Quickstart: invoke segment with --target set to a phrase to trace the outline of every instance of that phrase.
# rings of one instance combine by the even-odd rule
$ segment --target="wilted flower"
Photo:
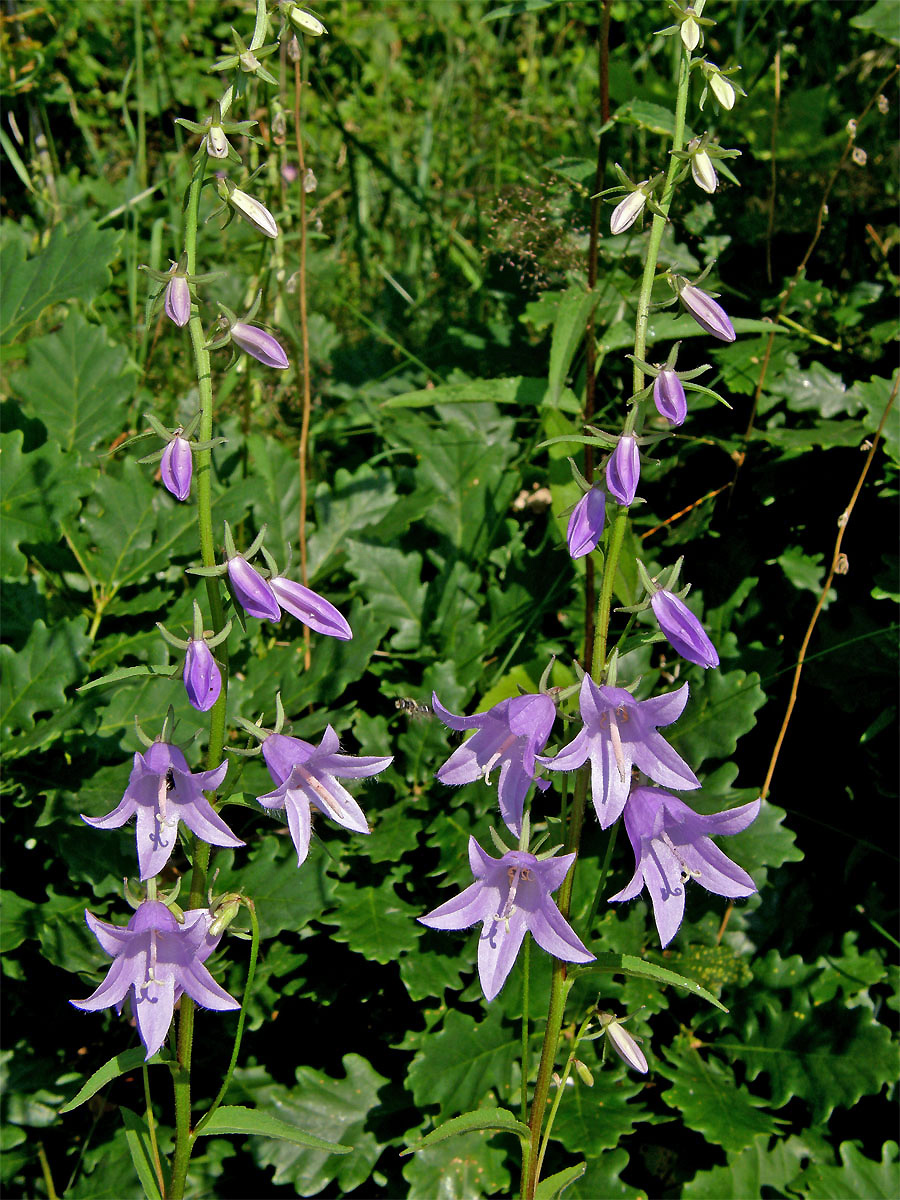
[[[253,197],[237,188],[229,186],[227,194],[228,201],[241,217],[260,232],[273,239],[277,237],[279,232],[277,224],[271,212],[260,202]]]
[[[687,408],[684,388],[675,370],[662,369],[654,380],[653,389],[654,402],[659,413],[675,427],[680,426],[686,418]]]
[[[173,273],[170,278],[165,289],[164,308],[167,315],[177,326],[182,327],[187,323],[190,318],[191,299],[189,283],[185,275]]]
[[[276,623],[280,620],[281,614],[280,606],[270,585],[247,561],[243,556],[235,554],[228,559],[227,567],[230,584],[236,598],[248,615],[261,619],[266,619]]]
[[[156,741],[143,754],[136,752],[127,788],[119,805],[105,816],[94,818],[81,814],[83,820],[94,828],[108,829],[121,827],[131,816],[136,814],[136,843],[141,880],[159,873],[167,863],[175,844],[178,821],[182,820],[197,837],[213,845],[235,847],[244,845],[217,814],[202,792],[217,789],[227,773],[227,763],[205,772],[192,773],[182,751],[174,744]]]
[[[285,351],[273,335],[258,327],[242,322],[235,322],[230,329],[232,339],[243,351],[267,366],[277,369],[286,369],[290,365]]]
[[[688,684],[675,691],[639,702],[625,689],[595,684],[589,675],[584,675],[580,692],[580,711],[584,725],[572,741],[551,758],[539,758],[539,762],[550,770],[573,771],[590,759],[593,803],[602,828],[607,828],[622,814],[631,786],[632,767],[636,766],[657,783],[681,789],[696,789],[701,784],[689,767],[657,731],[657,727],[671,724],[681,715],[688,698]]]
[[[479,921],[483,923],[478,950],[479,977],[486,1000],[492,1001],[502,988],[514,963],[526,932],[530,932],[538,944],[557,959],[569,962],[585,963],[595,959],[562,916],[550,894],[560,887],[576,856],[572,854],[541,860],[524,851],[509,851],[498,860],[485,853],[473,836],[468,843],[470,865],[476,881],[461,893],[418,920],[430,928],[445,930],[466,928]]]
[[[613,453],[607,462],[606,473],[606,481],[609,492],[620,505],[627,506],[633,502],[640,476],[640,458],[636,437],[627,435],[620,438]]]
[[[140,905],[126,928],[112,925],[85,912],[86,922],[105,952],[114,959],[103,982],[86,1000],[70,1002],[79,1009],[93,1012],[113,1005],[119,1013],[129,992],[136,1025],[149,1059],[161,1048],[171,1024],[175,1004],[184,992],[202,1007],[219,1011],[237,1010],[241,1005],[218,984],[203,964],[216,948],[222,935],[209,932],[214,917],[206,908],[185,911],[181,925],[162,901],[147,900]]]
[[[680,926],[684,913],[684,888],[688,880],[693,879],[711,893],[731,898],[746,897],[757,890],[752,878],[732,861],[709,839],[709,835],[731,835],[742,831],[752,823],[760,810],[760,801],[756,800],[731,810],[708,816],[697,814],[681,800],[658,788],[638,787],[629,796],[624,815],[625,826],[636,860],[635,874],[626,887],[610,899],[611,903],[634,899],[646,886],[653,905],[655,920],[663,948],[669,944]]]
[[[180,501],[185,501],[189,495],[192,476],[192,453],[189,441],[180,436],[176,436],[166,446],[163,451],[160,466],[162,482],[168,491]]]
[[[660,628],[675,650],[687,660],[705,668],[716,667],[719,663],[718,653],[697,618],[677,595],[665,589],[660,589],[652,595],[650,603]]]
[[[455,786],[466,784],[483,777],[486,783],[490,783],[490,773],[499,763],[498,801],[502,819],[515,834],[520,834],[525,797],[532,782],[545,791],[550,782],[535,777],[535,756],[545,745],[555,720],[556,710],[553,700],[544,693],[518,696],[504,700],[484,712],[467,717],[455,715],[444,708],[434,693],[432,698],[434,713],[449,727],[458,731],[475,729],[476,733],[453,752],[436,774],[441,782]]]
[[[646,1058],[637,1043],[640,1039],[635,1038],[631,1033],[624,1028],[622,1022],[612,1013],[598,1010],[598,1016],[602,1031],[606,1034],[608,1042],[628,1066],[641,1073],[646,1073],[648,1069]]]
[[[209,647],[204,639],[191,639],[188,644],[183,671],[183,680],[190,704],[199,711],[206,712],[218,701],[222,685],[221,673]]]
[[[300,739],[276,733],[269,734],[262,743],[262,754],[277,789],[258,798],[259,804],[268,809],[285,809],[291,837],[298,854],[298,867],[308,856],[311,823],[310,804],[345,828],[365,834],[370,832],[365,816],[355,800],[336,778],[360,778],[374,775],[390,766],[393,757],[355,757],[339,753],[339,738],[329,724],[318,747]]]
[[[567,543],[570,555],[574,559],[583,557],[595,549],[602,535],[605,521],[605,494],[602,489],[595,485],[582,496],[571,513],[567,528]]]
[[[734,342],[736,335],[731,322],[722,307],[708,294],[685,281],[681,281],[678,288],[679,298],[685,309],[701,327],[713,336],[725,342]]]
[[[328,601],[310,589],[296,582],[281,576],[277,576],[269,580],[269,585],[281,607],[302,622],[317,632],[343,640],[350,640],[353,635],[349,624],[338,610]]]
[[[634,191],[625,196],[612,212],[610,219],[610,232],[615,235],[625,232],[636,220],[643,210],[647,200],[647,194],[641,189],[650,180],[644,180]]]

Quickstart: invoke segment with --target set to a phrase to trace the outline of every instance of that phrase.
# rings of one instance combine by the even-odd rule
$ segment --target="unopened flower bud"
[[[310,589],[292,580],[279,576],[270,580],[269,584],[281,607],[311,628],[320,633],[342,640],[349,640],[353,637],[351,628],[340,612],[328,601]]]
[[[653,390],[653,399],[659,413],[675,427],[680,426],[685,421],[687,409],[684,388],[676,372],[668,369],[663,369],[654,381]]]
[[[215,124],[211,124],[206,139],[206,148],[209,156],[218,159],[224,159],[228,157],[229,144],[225,133],[221,125]]]
[[[646,1073],[648,1069],[646,1059],[637,1043],[636,1039],[624,1028],[622,1024],[611,1012],[599,1012],[598,1017],[609,1042],[617,1053],[629,1067],[641,1073]]]
[[[285,352],[275,337],[259,327],[236,321],[231,327],[231,337],[239,348],[265,365],[277,369],[286,369],[290,365]]]
[[[719,658],[717,651],[697,618],[680,598],[665,589],[660,589],[651,596],[651,606],[660,628],[674,649],[684,658],[706,669],[718,666]]]
[[[228,197],[229,202],[244,219],[260,232],[273,239],[277,237],[279,232],[276,221],[269,210],[260,202],[248,194],[236,188],[231,188]]]
[[[328,32],[323,23],[311,14],[298,6],[294,6],[289,11],[289,18],[296,28],[312,37],[320,37]]]
[[[718,72],[714,72],[709,79],[709,85],[716,99],[724,109],[731,110],[735,105],[736,93],[733,85],[725,76]]]
[[[593,1076],[586,1064],[581,1061],[576,1059],[573,1064],[576,1072],[584,1084],[589,1087],[592,1087],[594,1082]]]
[[[583,557],[595,549],[602,535],[605,521],[605,494],[601,488],[594,486],[584,494],[573,510],[568,523],[567,532],[567,542],[570,555],[573,559]]]
[[[646,203],[647,197],[640,186],[624,198],[613,211],[610,220],[610,230],[613,235],[620,234],[630,228],[642,211]]]
[[[166,287],[164,302],[164,308],[167,315],[177,326],[182,327],[190,320],[191,295],[189,285],[185,275],[173,274]]]
[[[607,464],[606,471],[607,488],[619,505],[628,506],[633,502],[640,475],[640,460],[637,442],[634,436],[627,435],[620,438],[614,451]]]
[[[706,150],[700,150],[691,155],[691,169],[694,182],[703,190],[712,195],[716,191],[718,180],[717,175],[710,157]]]
[[[222,683],[221,673],[209,647],[204,640],[191,639],[188,645],[183,671],[183,680],[189,702],[197,711],[206,712],[215,704],[220,695]]]
[[[240,555],[235,555],[228,559],[227,567],[230,584],[236,598],[248,615],[261,619],[267,619],[276,624],[281,618],[281,610],[274,593],[266,580]]]
[[[239,894],[231,893],[220,900],[214,911],[214,918],[210,926],[209,932],[212,937],[219,937],[231,923],[239,913],[241,906],[241,900]]]
[[[722,307],[708,294],[686,282],[679,287],[679,297],[685,309],[701,327],[713,336],[725,342],[734,342],[736,335],[731,322]]]
[[[161,462],[161,475],[162,481],[167,490],[180,501],[185,501],[189,495],[192,475],[192,454],[190,444],[185,438],[178,436],[169,442],[163,451]]]
[[[680,32],[681,39],[685,48],[691,53],[697,47],[700,37],[700,26],[694,18],[692,9],[688,9],[689,14],[686,19],[682,22]]]

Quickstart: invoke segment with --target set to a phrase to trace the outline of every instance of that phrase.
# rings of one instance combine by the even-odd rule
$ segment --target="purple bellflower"
[[[181,436],[175,436],[166,446],[163,451],[160,466],[162,482],[168,491],[178,500],[183,502],[188,498],[192,476],[192,453],[189,441]]]
[[[674,649],[685,659],[705,668],[718,667],[719,659],[717,651],[697,618],[679,597],[665,589],[660,589],[652,595],[650,603],[660,628]]]
[[[365,816],[357,803],[336,778],[360,778],[375,775],[390,765],[392,757],[355,757],[339,753],[339,738],[329,724],[318,747],[300,739],[276,733],[269,734],[262,743],[262,753],[276,789],[257,798],[265,809],[285,809],[291,836],[298,855],[298,867],[308,856],[311,828],[311,804],[343,827],[367,835],[370,830]]]
[[[570,516],[567,529],[567,543],[570,556],[575,559],[585,556],[595,549],[602,535],[605,521],[605,494],[601,488],[594,486],[579,500]]]
[[[649,892],[662,947],[667,946],[676,934],[684,915],[685,885],[690,878],[712,893],[730,898],[747,897],[757,890],[752,878],[725,855],[710,839],[710,835],[729,835],[741,832],[755,820],[761,806],[758,799],[731,810],[707,816],[697,814],[681,800],[658,788],[638,787],[632,791],[625,809],[624,822],[635,855],[636,869],[631,881],[609,901],[618,902],[634,899],[646,887]]]
[[[469,859],[475,882],[458,895],[418,920],[430,928],[448,930],[467,928],[480,920],[483,924],[478,949],[479,976],[486,1001],[492,1001],[504,985],[527,932],[531,933],[538,945],[556,958],[568,962],[585,963],[595,959],[562,916],[549,894],[560,887],[575,858],[574,854],[541,860],[524,851],[509,851],[498,860],[485,853],[474,837],[469,837]]]
[[[686,419],[687,407],[684,388],[676,372],[669,369],[662,369],[653,384],[653,396],[655,405],[659,413],[675,427],[682,425]]]
[[[724,310],[710,295],[686,282],[682,282],[678,288],[679,299],[686,310],[703,329],[718,339],[729,343],[735,341],[736,335],[732,324]]]
[[[700,782],[685,762],[657,731],[657,727],[671,724],[681,715],[688,698],[688,684],[675,691],[639,702],[623,688],[596,685],[589,675],[585,675],[581,683],[580,704],[583,727],[573,740],[553,757],[538,759],[548,770],[573,771],[590,759],[593,803],[602,828],[610,827],[623,811],[631,786],[632,767],[636,766],[657,783],[685,790],[700,788]]]
[[[188,644],[183,671],[183,680],[190,704],[198,711],[206,712],[215,704],[219,697],[222,685],[221,673],[210,649],[205,640],[192,638]]]
[[[265,365],[277,369],[288,369],[289,361],[283,348],[273,335],[261,328],[242,322],[234,322],[230,330],[232,338],[239,348]]]
[[[339,611],[329,602],[315,592],[299,583],[281,576],[277,576],[269,580],[269,585],[281,607],[302,622],[317,632],[343,640],[352,640],[352,631],[348,623]]]
[[[275,594],[270,585],[247,561],[243,556],[235,554],[228,559],[227,567],[230,584],[236,598],[248,615],[277,623],[281,617],[281,609]]]
[[[547,694],[539,693],[519,696],[504,700],[484,712],[467,717],[454,715],[442,706],[436,695],[432,697],[434,713],[450,728],[459,731],[475,729],[476,733],[453,752],[436,774],[441,782],[454,786],[470,783],[481,777],[489,784],[491,770],[499,764],[498,800],[502,819],[513,833],[520,835],[525,797],[532,782],[542,790],[548,789],[549,781],[535,777],[536,755],[546,746],[556,715],[555,703]]]
[[[94,818],[82,815],[82,819],[94,828],[107,829],[118,828],[136,813],[136,842],[141,881],[158,874],[166,864],[174,848],[178,821],[182,820],[196,836],[213,845],[231,847],[244,846],[244,842],[236,837],[204,797],[203,791],[217,789],[228,770],[227,762],[210,771],[192,773],[182,752],[176,745],[156,741],[143,754],[136,752],[127,788],[119,805],[105,816]]]
[[[633,502],[640,476],[640,458],[636,437],[629,435],[621,436],[607,464],[606,471],[606,479],[609,492],[620,506],[629,506]]]
[[[164,308],[167,315],[177,326],[184,327],[190,318],[191,300],[190,289],[187,278],[180,274],[172,274],[165,291],[164,302]]]
[[[114,959],[104,980],[88,999],[71,1002],[76,1008],[93,1012],[113,1005],[119,1013],[129,992],[139,1035],[147,1051],[148,1060],[161,1048],[171,1024],[175,1004],[184,992],[205,1008],[221,1011],[239,1010],[240,1004],[218,984],[203,964],[216,948],[223,934],[210,934],[213,917],[207,909],[187,910],[181,925],[163,902],[146,900],[142,903],[125,928],[102,921],[85,911],[86,922],[105,952]]]

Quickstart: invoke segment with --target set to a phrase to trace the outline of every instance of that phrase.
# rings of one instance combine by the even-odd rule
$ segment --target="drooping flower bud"
[[[607,462],[606,473],[607,488],[619,505],[628,506],[633,502],[640,476],[640,458],[637,442],[635,436],[627,435],[620,438],[612,455]]]
[[[643,210],[647,200],[647,195],[640,189],[649,181],[645,180],[637,189],[626,196],[613,211],[610,218],[610,232],[614,235],[620,234],[630,228]]]
[[[573,559],[583,557],[595,549],[602,535],[605,521],[605,494],[601,488],[594,486],[584,494],[575,507],[569,519],[567,530],[567,542],[570,555]]]
[[[187,278],[180,274],[172,274],[166,287],[164,301],[164,308],[167,315],[177,326],[182,327],[190,320],[191,295]]]
[[[691,170],[694,181],[700,188],[709,194],[713,194],[717,190],[718,178],[711,158],[705,149],[700,149],[691,155]]]
[[[328,601],[310,589],[299,583],[277,575],[268,582],[282,608],[317,632],[343,640],[352,640],[352,631],[348,623],[339,611]]]
[[[602,1029],[606,1035],[609,1043],[628,1066],[641,1073],[646,1073],[648,1069],[646,1058],[637,1043],[637,1039],[625,1029],[620,1021],[612,1013],[600,1011],[598,1015]]]
[[[260,202],[248,194],[236,188],[229,186],[227,199],[240,216],[260,232],[273,239],[277,237],[279,232],[277,224],[270,211]]]
[[[221,673],[209,647],[204,639],[192,639],[188,644],[183,671],[183,680],[189,702],[197,711],[206,712],[215,704],[219,697],[222,685]]]
[[[700,39],[700,27],[694,17],[693,8],[687,8],[687,17],[681,22],[680,35],[684,46],[689,52],[693,52],[697,46]]]
[[[163,451],[160,465],[162,482],[168,491],[180,501],[185,501],[189,496],[192,474],[192,453],[190,443],[183,437],[177,436],[168,443]]]
[[[686,418],[687,408],[684,388],[675,370],[663,369],[655,379],[653,387],[653,399],[659,413],[675,427],[680,426]]]
[[[684,281],[678,288],[680,300],[686,310],[701,327],[713,336],[725,342],[733,342],[736,336],[732,324],[724,310],[713,298],[703,291]]]
[[[268,582],[240,555],[234,555],[228,559],[227,567],[230,583],[235,596],[247,614],[260,619],[266,619],[276,623],[280,620],[281,610],[277,599]]]
[[[697,618],[677,595],[665,589],[660,589],[652,595],[650,603],[660,628],[672,646],[683,658],[706,669],[718,666],[719,658],[717,651]]]
[[[288,369],[289,362],[285,352],[273,335],[258,327],[242,322],[233,323],[230,330],[233,341],[245,352],[267,366],[277,369]]]
[[[312,37],[320,37],[328,32],[323,23],[307,11],[297,6],[293,6],[288,10],[288,15],[291,22],[298,30]]]
[[[736,92],[732,83],[720,72],[716,71],[709,76],[709,86],[719,104],[726,110],[730,110],[735,106]]]

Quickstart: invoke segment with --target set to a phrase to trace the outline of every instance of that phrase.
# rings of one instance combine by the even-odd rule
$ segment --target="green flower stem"
[[[572,981],[566,979],[566,964],[554,958],[553,965],[547,1025],[542,1050],[542,1055],[533,1097],[530,1122],[531,1136],[530,1145],[523,1161],[521,1200],[534,1200],[538,1179],[538,1162],[544,1113],[546,1108],[566,1002]]]
[[[522,968],[522,1036],[521,1081],[521,1112],[520,1117],[523,1123],[527,1123],[528,1104],[529,1044],[529,1007],[530,975],[530,938],[526,937],[523,945]]]
[[[572,1069],[579,1044],[594,1016],[593,1010],[583,1021],[573,1040],[572,1047],[549,1114],[537,1164],[536,1175],[539,1177],[546,1151],[548,1147],[554,1121]]]

